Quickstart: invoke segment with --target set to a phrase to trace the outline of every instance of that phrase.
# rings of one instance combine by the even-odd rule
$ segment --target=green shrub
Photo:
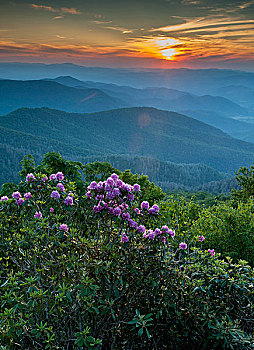
[[[91,183],[85,196],[76,195],[76,183],[63,178],[61,173],[48,179],[43,173],[28,176],[18,187],[13,199],[2,198],[0,204],[0,276],[1,280],[0,343],[3,349],[197,349],[253,349],[253,328],[254,324],[253,295],[254,272],[243,260],[234,265],[231,260],[224,261],[211,250],[199,250],[201,243],[189,232],[198,214],[198,207],[189,204],[180,212],[176,205],[167,218],[163,207],[160,214],[156,206],[149,212],[147,203],[140,204],[141,195],[138,185],[134,188],[125,184],[115,186],[116,180],[108,180],[103,184]],[[176,233],[165,225],[165,220],[178,221]],[[109,195],[116,186],[119,190],[113,198]],[[128,213],[131,217],[122,216]]]
[[[194,223],[192,232],[196,235],[205,235],[204,247],[212,246],[225,257],[228,256],[232,257],[235,261],[242,259],[248,261],[252,267],[254,264],[254,204],[253,200],[249,200],[245,203],[239,202],[237,207],[230,206],[230,202],[226,203],[221,203],[208,209],[203,209],[200,214],[199,218]]]

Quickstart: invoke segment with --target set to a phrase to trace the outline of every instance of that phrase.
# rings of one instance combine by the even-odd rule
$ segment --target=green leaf
[[[143,332],[143,328],[140,328],[139,332],[138,330],[138,335],[141,336],[142,336]]]

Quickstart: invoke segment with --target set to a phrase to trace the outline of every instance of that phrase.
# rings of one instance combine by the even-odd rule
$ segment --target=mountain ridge
[[[171,161],[177,163],[203,163],[220,171],[232,172],[236,170],[242,165],[250,165],[254,156],[254,144],[234,139],[220,130],[197,120],[174,112],[163,111],[147,107],[133,107],[87,114],[71,113],[45,108],[23,108],[4,116],[0,117],[0,126],[10,129],[27,132],[37,136],[45,136],[52,139],[63,140],[73,146],[89,149],[96,152],[119,153],[129,155],[150,156],[165,161]]]

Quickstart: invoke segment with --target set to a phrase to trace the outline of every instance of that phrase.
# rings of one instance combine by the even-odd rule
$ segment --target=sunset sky
[[[184,67],[191,68],[228,68],[248,70],[254,71],[254,0],[229,1],[225,0],[87,0],[18,0],[8,1],[0,0],[0,62],[35,62],[54,63],[70,62],[90,66],[119,67],[174,68]]]

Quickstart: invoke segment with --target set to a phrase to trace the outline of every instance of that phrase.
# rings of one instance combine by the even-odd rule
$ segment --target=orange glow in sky
[[[0,8],[0,61],[45,62],[68,62],[91,65],[134,67],[177,67],[220,67],[233,68],[249,67],[254,70],[254,0],[218,0],[213,2],[209,0],[130,0],[126,1],[116,0],[95,0],[91,1],[77,0],[56,0],[52,1],[40,0],[20,0],[16,1],[2,1]]]
[[[158,53],[161,55],[163,59],[170,60],[174,60],[175,56],[181,52],[178,52],[176,48],[172,48],[172,46],[179,44],[181,42],[179,40],[172,38],[157,38],[159,39],[155,40],[155,45],[157,45],[158,49]]]
[[[163,37],[157,36],[159,37],[146,37],[140,40],[132,41],[130,43],[130,47],[136,47],[142,55],[164,60],[169,60],[171,61],[176,60],[177,56],[181,54],[183,50],[177,47],[181,44],[180,40],[174,38],[168,37]]]

